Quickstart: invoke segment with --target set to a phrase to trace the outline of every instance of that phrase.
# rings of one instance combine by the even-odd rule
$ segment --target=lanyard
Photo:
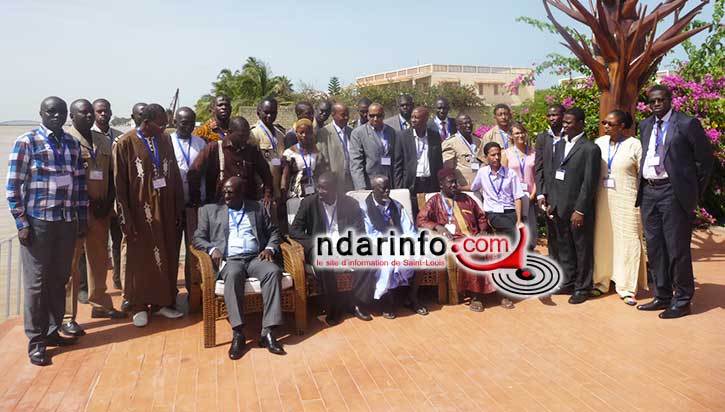
[[[669,121],[665,122],[663,120],[663,124],[667,123],[665,127],[661,129],[659,125],[656,125],[656,132],[655,149],[655,153],[657,153],[659,146],[659,145],[663,144],[664,137],[666,133],[669,126]]]
[[[276,146],[277,144],[276,139],[267,128],[261,120],[258,123],[260,127],[263,130],[269,141],[272,146],[273,149],[276,153]]]
[[[157,171],[160,170],[160,156],[157,144],[156,139],[152,140],[154,148],[152,151],[148,141],[139,128],[137,128],[136,131],[139,137],[144,143],[146,147],[152,158],[152,160]]]
[[[475,144],[473,143],[469,143],[463,135],[459,133],[460,138],[468,149],[475,160],[476,156],[476,155],[472,147],[472,145],[475,146]]]
[[[56,135],[57,142],[55,142],[49,138],[41,127],[38,131],[48,143],[52,150],[54,154],[54,158],[55,162],[61,166],[65,166],[65,154],[67,150],[67,142],[61,138],[64,136],[58,137]],[[59,153],[57,148],[56,143],[60,143],[62,151]]]
[[[419,137],[416,141],[417,159],[420,160],[422,153],[426,150],[427,144],[427,138],[426,140],[422,140],[422,148],[420,144],[421,140]]]
[[[514,148],[514,151],[518,161],[519,165],[520,165],[521,179],[520,181],[523,182],[525,181],[525,168],[526,156],[528,156],[528,145],[526,145],[524,155],[522,158],[521,155],[520,157],[518,148]]]
[[[188,140],[188,148],[187,152],[184,152],[183,146],[181,144],[181,140],[183,140],[177,136],[176,138],[177,144],[179,148],[186,163],[187,167],[190,167],[191,141],[191,136]]]
[[[507,149],[509,144],[509,141],[508,134],[505,133],[500,129],[498,130],[502,140],[503,141],[504,149]]]
[[[238,221],[234,219],[234,217],[235,213],[231,210],[234,210],[230,208],[228,210],[228,214],[230,219],[234,224],[236,228],[237,232],[237,235],[239,235],[240,226],[245,216],[246,212],[246,210],[242,207],[240,219]]]
[[[611,144],[608,144],[608,158],[607,162],[608,168],[608,174],[610,174],[613,160],[617,153],[620,145],[622,141],[615,143],[615,149],[614,154],[611,154]]]
[[[387,206],[383,205],[382,205],[384,208],[382,212],[384,216],[386,224],[391,221],[392,215],[392,209],[391,211],[392,204],[392,200],[389,200]]]
[[[298,142],[297,144],[297,148],[301,155],[302,155],[302,159],[304,164],[305,172],[305,173],[310,179],[312,176],[312,172],[311,168],[312,164],[312,158],[311,153],[307,153],[307,157],[308,155],[310,160],[309,165],[305,157],[305,151]]]
[[[490,182],[492,188],[498,200],[500,200],[500,195],[502,191],[502,188],[505,176],[506,176],[506,172],[504,167],[503,166],[499,169],[503,171],[503,176],[500,177],[500,182],[498,190],[496,189],[492,179],[491,177],[491,173],[488,174],[488,178]]]
[[[337,221],[336,220],[337,204],[333,209],[332,214],[328,220],[327,211],[324,202],[322,202],[323,204],[323,209],[326,222],[326,227],[328,232],[332,230],[333,223]]]
[[[455,199],[452,199],[452,206],[449,207],[447,202],[443,193],[441,192],[440,197],[441,195],[441,202],[443,205],[445,210],[448,217],[448,222],[452,224],[453,218],[453,209],[455,206]]]

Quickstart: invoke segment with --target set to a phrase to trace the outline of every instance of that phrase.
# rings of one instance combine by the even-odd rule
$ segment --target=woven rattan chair
[[[218,280],[209,255],[201,250],[191,247],[191,252],[194,256],[193,263],[201,273],[202,304],[204,337],[204,347],[209,348],[216,345],[216,320],[226,319],[228,315],[223,296],[223,281]],[[301,333],[304,328],[301,320],[306,319],[306,311],[301,312],[305,305],[296,301],[301,293],[297,289],[303,290],[304,276],[295,277],[295,273],[299,274],[300,270],[294,267],[295,263],[293,258],[302,252],[300,244],[294,245],[282,243],[281,248],[284,263],[282,285],[283,289],[281,298],[282,312],[295,313],[295,327],[297,333]],[[263,308],[262,297],[259,287],[259,283],[256,279],[248,278],[245,284],[244,314],[261,313]]]

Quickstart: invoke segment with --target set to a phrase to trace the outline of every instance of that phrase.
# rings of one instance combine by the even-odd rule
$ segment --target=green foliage
[[[330,96],[336,96],[340,94],[342,90],[339,79],[340,78],[332,76],[334,77],[331,77],[328,86],[328,92]]]
[[[337,99],[352,107],[356,104],[358,99],[364,96],[375,102],[382,104],[386,109],[391,109],[397,106],[397,98],[403,94],[409,94],[413,97],[415,104],[429,107],[433,107],[437,98],[441,96],[448,98],[452,109],[457,112],[463,112],[484,107],[483,101],[478,96],[474,87],[469,85],[445,84],[431,86],[421,85],[394,84],[362,87],[348,87],[342,90]]]
[[[725,47],[723,43],[725,39],[725,27],[721,23],[725,10],[725,0],[715,0],[713,6],[713,13],[711,23],[711,28],[707,30],[708,35],[701,45],[695,45],[690,38],[682,44],[687,56],[687,60],[676,60],[675,63],[679,66],[678,73],[687,79],[701,80],[704,76],[708,74],[717,79],[725,75]],[[691,23],[688,29],[700,27],[708,23],[698,20]]]

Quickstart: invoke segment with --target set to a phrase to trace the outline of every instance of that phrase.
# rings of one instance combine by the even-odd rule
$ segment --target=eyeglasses
[[[615,123],[609,122],[605,120],[602,120],[601,123],[602,126],[606,126],[607,125],[611,127],[616,127],[621,125],[619,123]]]

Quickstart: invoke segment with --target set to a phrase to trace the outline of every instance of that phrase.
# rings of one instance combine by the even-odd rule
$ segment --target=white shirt
[[[336,208],[337,208],[336,200],[333,204],[329,205],[323,201],[322,203],[326,216],[327,221],[330,227],[326,228],[328,232],[335,236],[339,235],[338,220],[337,216],[337,212]]]
[[[663,169],[662,173],[658,175],[655,169],[655,166],[648,166],[650,159],[655,158],[657,154],[656,152],[657,124],[657,120],[662,120],[662,124],[661,129],[663,130],[662,143],[664,146],[667,136],[667,132],[669,129],[669,123],[672,113],[672,108],[660,119],[655,118],[645,158],[644,167],[642,173],[644,179],[665,179],[669,177],[667,172]],[[664,165],[664,159],[660,159],[660,164]]]
[[[409,121],[402,117],[403,116],[399,114],[399,121],[401,126],[401,130],[406,130],[411,127],[411,125]]]
[[[430,177],[430,168],[428,154],[428,144],[427,129],[425,134],[420,138],[414,128],[413,133],[415,138],[417,162],[416,173],[416,177]]]
[[[254,234],[248,214],[244,210],[244,206],[240,210],[228,209],[229,217],[229,235],[227,245],[227,254],[229,257],[243,254],[257,253],[259,249],[257,240]]]
[[[565,159],[568,155],[571,149],[576,143],[584,134],[584,132],[581,133],[570,140],[566,140],[565,143],[564,151],[564,155],[562,159]]]
[[[175,131],[170,135],[183,185],[184,199],[187,204],[189,201],[189,190],[187,176],[188,171],[190,166],[198,155],[206,145],[205,141],[199,137],[192,135],[190,139],[180,139]],[[202,179],[201,184],[201,190],[202,202],[204,201],[204,197],[206,192],[205,187],[205,179]],[[187,155],[188,157],[188,164],[187,161]]]
[[[556,143],[563,137],[555,135],[551,128],[549,128],[547,133],[551,136],[553,140],[552,150],[555,154],[556,148]],[[560,133],[561,135],[561,130]]]

